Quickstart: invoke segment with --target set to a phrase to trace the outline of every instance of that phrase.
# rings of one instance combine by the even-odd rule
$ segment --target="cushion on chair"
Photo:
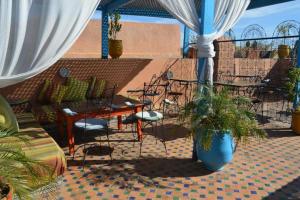
[[[89,119],[82,119],[74,123],[75,127],[82,129],[91,130],[89,131],[94,130],[103,130],[107,128],[108,124],[109,123],[105,120],[103,119],[91,118],[87,118]]]
[[[19,131],[19,127],[16,116],[15,115],[11,107],[3,96],[0,95],[0,127],[12,130],[13,131],[17,132]]]
[[[157,121],[163,118],[163,117],[162,113],[160,113],[156,111],[144,111],[136,113],[136,117],[139,119],[142,119],[144,121]]]
[[[172,105],[176,103],[168,99],[165,99],[163,100],[165,104],[170,105]]]
[[[124,119],[122,121],[123,124],[132,124],[136,122],[137,120],[137,118],[135,114],[132,114],[128,116]]]
[[[81,101],[86,99],[86,95],[88,90],[89,85],[87,82],[78,80],[70,77],[67,81],[67,87],[68,87],[65,95],[64,96],[63,100],[68,101]]]

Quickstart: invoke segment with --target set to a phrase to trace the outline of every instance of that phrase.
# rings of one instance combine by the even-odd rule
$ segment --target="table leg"
[[[117,115],[118,123],[118,130],[121,130],[122,128],[122,117],[120,114],[118,117]]]
[[[142,141],[143,137],[142,128],[142,120],[137,120],[137,128],[138,140],[141,141]],[[136,113],[142,111],[142,108],[140,107],[136,108],[135,111]]]
[[[73,132],[72,131],[73,124],[72,120],[68,119],[66,120],[67,124],[67,130],[68,142],[69,150],[69,154],[72,155],[75,153],[74,145],[75,145]]]

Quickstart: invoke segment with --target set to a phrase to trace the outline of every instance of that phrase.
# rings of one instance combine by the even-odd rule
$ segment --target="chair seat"
[[[175,102],[168,99],[165,99],[163,100],[165,104],[170,105],[176,104],[175,103]]]
[[[136,122],[137,120],[137,118],[135,114],[132,114],[128,116],[124,119],[122,121],[123,124],[132,124]]]
[[[74,126],[78,128],[92,131],[93,130],[102,130],[107,129],[108,125],[108,122],[106,120],[102,119],[93,118],[89,118],[87,119],[82,119],[76,122],[75,122]]]
[[[157,121],[163,118],[163,117],[162,113],[160,113],[156,111],[141,111],[143,112],[139,112],[134,115],[139,119],[143,120],[144,121]]]

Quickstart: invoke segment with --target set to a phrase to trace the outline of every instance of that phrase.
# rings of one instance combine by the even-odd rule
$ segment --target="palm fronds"
[[[248,98],[242,97],[231,97],[227,89],[225,88],[218,92],[216,92],[210,87],[203,86],[202,90],[196,94],[196,99],[185,107],[179,118],[182,123],[188,124],[194,137],[201,133],[200,142],[201,146],[206,150],[210,150],[213,135],[231,131],[233,136],[237,142],[247,142],[250,137],[264,138],[266,134],[264,130],[259,129],[257,122],[255,119],[255,113],[249,110],[251,102]]]
[[[49,167],[42,163],[38,161],[32,159],[26,156],[21,147],[24,143],[28,145],[31,143],[21,135],[17,133],[7,129],[0,128],[1,141],[15,141],[13,142],[0,142],[0,185],[4,186],[9,185],[9,187],[13,189],[14,194],[18,196],[19,199],[30,199],[30,193],[35,190],[37,186],[41,186],[46,184],[51,181],[51,176],[49,172],[50,171]],[[6,139],[16,138],[14,140],[6,140]]]

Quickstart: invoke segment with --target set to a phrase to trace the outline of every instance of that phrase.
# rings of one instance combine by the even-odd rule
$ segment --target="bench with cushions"
[[[67,104],[69,103],[86,101],[88,99],[92,99],[101,98],[102,95],[107,83],[105,80],[98,79],[95,77],[91,77],[90,80],[85,81],[79,80],[71,77],[67,78],[66,85],[55,83],[49,80],[45,80],[38,94],[36,100],[32,104],[32,110],[38,121],[43,124],[56,122],[56,106],[62,103]]]
[[[21,145],[22,149],[27,156],[35,160],[40,161],[48,166],[52,174],[54,179],[59,180],[59,178],[64,172],[66,168],[66,160],[64,152],[54,140],[39,124],[32,113],[20,113],[15,115],[12,110],[5,98],[0,95],[0,127],[4,129],[8,129],[18,133],[24,138],[28,141],[28,144],[21,142],[18,138],[9,136],[1,137],[0,142],[2,144],[14,144],[18,143]]]

